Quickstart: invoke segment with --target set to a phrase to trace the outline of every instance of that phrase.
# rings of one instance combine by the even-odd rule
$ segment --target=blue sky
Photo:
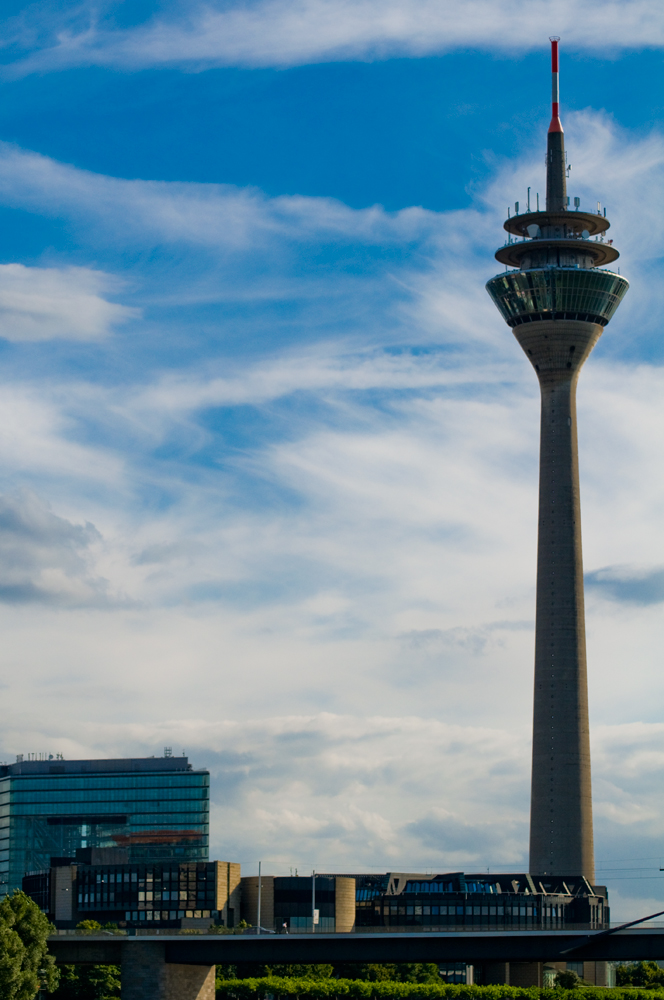
[[[664,379],[661,329],[664,243],[663,14],[655,2],[552,2],[269,0],[245,3],[108,3],[5,4],[0,70],[0,593],[3,760],[25,752],[106,755],[153,754],[171,745],[214,772],[213,855],[267,870],[523,868],[526,859],[536,531],[538,403],[533,373],[485,292],[508,205],[542,189],[550,93],[548,35],[561,34],[563,119],[572,170],[569,189],[589,209],[605,204],[631,290],[582,373],[579,404],[598,870],[611,887],[615,917],[660,909],[664,766],[661,657],[664,592]]]

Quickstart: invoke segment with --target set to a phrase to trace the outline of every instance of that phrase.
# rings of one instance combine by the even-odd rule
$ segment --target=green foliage
[[[54,995],[53,1000],[120,1000],[120,967],[112,965],[64,965],[61,971],[60,985]],[[94,919],[84,919],[77,924],[76,929],[85,933],[92,934],[103,930],[119,932],[117,923],[110,922],[103,925]]]
[[[304,978],[312,980],[322,980],[329,979],[335,970],[331,964],[274,964],[266,967],[266,975],[274,977],[287,978]]]
[[[631,971],[632,965],[619,964],[615,970],[616,980],[616,984],[618,987],[631,985]]]
[[[320,979],[283,978],[272,976],[259,978],[235,979],[218,979],[216,984],[217,1000],[263,1000],[269,995],[282,998],[294,997],[298,1000],[330,1000],[346,998],[350,1000],[642,1000],[644,994],[635,988],[615,988],[591,987],[568,990],[559,986],[553,989],[523,988],[499,985],[485,986],[445,984],[440,978],[437,983],[398,982],[382,980]]]
[[[120,967],[111,965],[94,965],[90,966],[64,965],[61,971],[60,985],[53,995],[53,1000],[120,1000]]]
[[[577,989],[580,984],[580,979],[576,972],[572,970],[565,970],[558,973],[555,977],[555,985],[567,990]]]
[[[220,981],[227,980],[233,980],[256,979],[268,977],[288,978],[314,980],[329,979],[336,970],[332,965],[324,964],[278,964],[268,965],[256,963],[239,963],[233,964],[216,965],[216,979]]]
[[[52,992],[58,984],[58,975],[53,957],[47,952],[47,938],[53,928],[36,903],[21,891],[17,891],[0,901],[0,995],[3,1000],[33,1000],[39,990]]]
[[[440,975],[438,967],[435,963],[400,963],[358,964],[349,963],[335,965],[334,972],[339,978],[375,982],[382,981],[420,983],[440,983]]]
[[[326,964],[269,965],[254,963],[243,963],[234,965],[217,965],[217,980],[254,979],[269,977],[304,979],[317,981],[334,977],[334,981],[340,979],[359,980],[372,982],[385,981],[393,982],[434,983],[440,982],[440,975],[437,965],[433,963],[396,963],[370,964],[352,963],[332,965]]]
[[[629,986],[644,987],[650,989],[659,989],[664,987],[664,970],[653,961],[644,961],[616,966],[616,982],[618,986]]]
[[[220,981],[228,979],[260,979],[268,976],[291,979],[329,979],[334,971],[334,965],[264,965],[257,962],[238,962],[237,965],[217,965],[216,978]]]

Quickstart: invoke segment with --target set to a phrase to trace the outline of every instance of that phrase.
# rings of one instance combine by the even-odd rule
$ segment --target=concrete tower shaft
[[[536,370],[540,381],[541,403],[538,544],[534,703],[529,871],[534,874],[582,875],[594,884],[594,861],[584,600],[576,410],[576,387],[580,370],[602,333],[602,325],[574,320],[559,320],[520,324],[513,332]]]
[[[487,282],[487,289],[534,368],[541,388],[539,511],[530,846],[530,873],[539,875],[582,876],[594,882],[592,807],[576,407],[576,388],[580,370],[626,292],[629,283],[618,274],[597,268],[618,259],[618,251],[603,237],[610,224],[603,214],[568,210],[564,147],[558,100],[558,39],[552,39],[553,107],[547,142],[547,211],[513,216],[506,221],[507,243],[495,254],[498,260],[513,268]]]

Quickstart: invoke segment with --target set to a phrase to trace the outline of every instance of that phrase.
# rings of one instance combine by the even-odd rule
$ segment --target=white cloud
[[[507,331],[497,338],[500,320],[480,284],[497,270],[492,253],[500,237],[504,206],[543,186],[540,148],[517,164],[499,163],[493,182],[477,195],[474,207],[453,213],[436,213],[413,207],[389,214],[379,206],[357,211],[331,199],[294,196],[267,198],[261,192],[232,186],[119,180],[89,173],[7,145],[0,145],[0,201],[10,206],[65,219],[92,252],[115,255],[119,270],[126,249],[157,249],[157,254],[142,254],[134,266],[134,282],[140,275],[146,304],[183,305],[229,301],[255,308],[273,303],[296,302],[298,313],[292,327],[307,329],[307,340],[366,338],[367,329],[377,333],[377,340],[463,344],[482,340],[495,359],[509,356]],[[664,250],[664,140],[657,130],[635,141],[602,115],[581,113],[566,119],[566,140],[572,166],[570,192],[581,197],[583,208],[593,210],[598,200],[608,206],[623,273],[628,274],[633,286],[610,329],[609,342],[631,322],[630,342],[649,334],[658,286],[654,270]],[[77,291],[88,298],[82,316],[93,312],[96,330],[128,317],[125,307],[103,301],[107,288],[84,286]],[[311,247],[326,247],[329,264],[313,270],[309,265]],[[365,252],[366,247],[393,249],[389,266]],[[335,255],[354,262],[353,269],[336,264]],[[259,370],[251,374],[257,385]]]
[[[199,70],[209,66],[282,66],[343,59],[379,59],[394,56],[423,56],[464,48],[518,52],[543,47],[552,31],[563,36],[570,49],[595,50],[660,47],[664,42],[664,20],[660,3],[645,0],[467,0],[461,4],[447,0],[256,0],[246,4],[196,3],[180,4],[131,29],[120,30],[100,20],[97,9],[86,5],[71,11],[41,17],[41,32],[27,30],[25,20],[9,22],[5,32],[20,47],[37,50],[12,65],[7,72],[14,75],[51,70],[74,65],[100,65],[134,69],[150,66],[192,65]]]
[[[480,340],[497,356],[509,357],[507,331],[497,338],[500,319],[480,284],[497,270],[492,251],[500,241],[504,206],[543,186],[540,148],[517,164],[499,163],[493,182],[477,195],[473,208],[444,214],[411,207],[392,214],[378,206],[356,211],[332,199],[285,196],[269,199],[258,191],[230,186],[121,180],[97,175],[0,143],[0,200],[7,205],[64,219],[93,252],[115,255],[119,269],[127,249],[158,249],[157,254],[142,254],[133,267],[134,282],[140,275],[146,303],[183,306],[228,300],[256,307],[287,301],[296,302],[310,340],[353,338],[379,326],[379,339],[468,344]],[[609,340],[630,321],[640,339],[650,329],[657,284],[651,271],[663,253],[664,213],[664,140],[657,130],[635,141],[602,115],[581,113],[566,119],[566,140],[572,166],[570,190],[581,197],[583,208],[594,210],[597,200],[608,206],[623,271],[634,284],[612,325]],[[69,313],[49,321],[60,330],[69,322],[77,336],[85,336],[85,322],[97,333],[130,316],[126,307],[105,301],[111,278],[82,269],[52,275],[65,291],[51,290],[57,304],[45,303],[46,312],[68,297],[82,316],[79,326]],[[6,276],[20,289],[20,277],[41,279],[42,271],[10,265]],[[313,246],[328,250],[326,266],[312,269],[309,262]],[[367,247],[391,248],[389,265],[365,252]],[[253,368],[252,376],[257,386],[260,372]],[[352,259],[352,270],[341,264]],[[296,375],[302,384],[307,372]]]
[[[0,265],[0,338],[16,342],[52,340],[56,338],[74,340],[94,340],[108,335],[113,326],[139,316],[139,310],[107,301],[101,294],[113,289],[117,283],[109,275],[83,267],[51,268],[28,267],[17,263]]]
[[[194,766],[208,766],[212,772],[212,856],[241,860],[246,871],[254,871],[257,859],[262,857],[265,871],[281,875],[293,867],[323,870],[523,870],[527,839],[529,747],[528,719],[520,727],[462,725],[425,716],[317,713],[275,716],[247,714],[246,719],[210,719],[208,715],[155,721],[108,722],[91,696],[84,701],[96,717],[78,726],[75,738],[56,714],[42,730],[26,729],[23,720],[8,720],[5,746],[14,753],[37,749],[63,752],[70,757],[160,754],[164,745],[187,752]],[[657,893],[661,827],[662,725],[636,725],[595,728],[593,749],[599,881],[610,881],[614,919],[647,913],[647,897]],[[58,706],[63,695],[49,684],[50,704]],[[643,765],[643,755],[657,759],[657,768]]]
[[[104,725],[85,734],[90,741],[72,744],[60,727],[54,727],[47,741],[65,749],[67,755],[97,753],[100,746],[130,748],[138,753],[158,753],[163,745],[186,749],[196,767],[205,756],[213,773],[213,809],[223,821],[214,850],[254,862],[254,855],[247,855],[246,830],[257,831],[250,849],[263,851],[275,867],[314,861],[319,869],[330,868],[422,865],[446,869],[477,865],[490,856],[496,865],[523,865],[523,830],[527,813],[527,798],[521,791],[526,774],[525,733],[509,735],[500,730],[458,726],[420,717],[342,716],[321,713],[306,715],[214,722],[203,719],[168,722],[149,727]],[[10,732],[8,746],[22,746],[18,732]],[[448,843],[436,842],[436,830],[443,830]],[[485,811],[490,803],[492,818],[487,824]],[[424,788],[430,788],[429,802],[423,796]],[[473,837],[471,826],[483,829]],[[458,836],[465,830],[465,844]]]
[[[416,207],[389,214],[377,206],[357,211],[331,198],[310,198],[297,195],[267,198],[260,190],[229,185],[118,179],[85,171],[0,142],[0,193],[5,203],[46,214],[84,220],[90,238],[89,226],[102,228],[105,242],[128,244],[180,243],[214,248],[234,254],[260,250],[268,254],[278,244],[286,265],[293,262],[285,251],[289,244],[316,244],[322,240],[341,240],[347,247],[355,242],[398,246],[409,240],[417,240],[438,230],[441,219],[434,213]]]
[[[40,748],[74,754],[156,753],[164,745],[187,748],[195,762],[213,768],[215,856],[274,861],[274,866],[432,868],[522,867],[526,840],[532,652],[533,575],[536,522],[537,402],[504,386],[487,401],[484,382],[470,398],[422,399],[419,394],[378,416],[357,398],[343,427],[306,426],[296,440],[249,451],[251,477],[238,505],[224,472],[178,486],[178,501],[164,511],[106,508],[99,498],[85,505],[104,534],[106,552],[94,553],[93,573],[136,598],[137,607],[115,612],[69,611],[66,644],[59,641],[64,625],[50,610],[35,629],[27,607],[0,621],[4,639],[4,746],[11,754]],[[659,658],[663,628],[658,608],[628,608],[626,615],[589,601],[591,696],[595,722],[594,773],[599,861],[657,855],[662,782],[661,723],[648,721],[664,695]],[[583,507],[587,566],[608,565],[624,544],[640,561],[661,560],[661,476],[655,473],[637,413],[650,414],[650,445],[655,447],[664,391],[664,372],[648,367],[631,371],[591,360],[581,382]],[[297,504],[263,506],[250,498],[267,481],[297,498]],[[150,462],[129,477],[158,485],[176,470]],[[622,493],[639,489],[639,519],[625,524]],[[609,470],[592,450],[600,430],[615,461]],[[606,427],[607,392],[617,415]],[[629,899],[651,883],[629,883]]]
[[[108,580],[109,593],[129,593],[134,605],[112,609],[56,605],[0,607],[5,751],[53,749],[73,754],[157,753],[163,745],[183,746],[215,770],[217,853],[249,862],[269,851],[279,864],[449,867],[524,864],[531,708],[538,425],[536,378],[481,287],[503,219],[494,206],[449,214],[354,212],[325,199],[281,199],[205,185],[160,185],[100,178],[4,146],[0,158],[0,191],[7,202],[95,226],[93,241],[119,253],[147,243],[209,253],[206,294],[245,296],[271,294],[333,305],[304,347],[270,340],[270,354],[225,354],[127,386],[70,379],[5,384],[0,396],[0,486],[6,493],[27,481],[71,527],[93,521],[104,540],[82,547],[87,578]],[[618,206],[612,217],[632,289],[582,376],[579,407],[585,553],[588,571],[628,565],[647,575],[664,566],[664,467],[658,459],[664,419],[664,369],[626,361],[639,316],[659,316],[663,143],[658,134],[630,143],[604,119],[578,116],[566,132],[578,192]],[[662,819],[660,608],[588,595],[588,616],[599,861],[656,855]],[[338,271],[307,277],[297,272],[294,249],[340,241],[362,247],[372,241],[409,246],[410,256],[356,276],[353,294],[335,299]],[[542,178],[540,155],[524,163],[502,165],[486,199],[502,206]],[[151,302],[198,303],[200,287],[163,263],[152,270]],[[221,292],[212,288],[227,262],[245,254],[257,270],[239,269]],[[653,206],[648,241],[640,241],[641,203]],[[382,299],[380,320],[365,323],[361,305]],[[641,335],[659,338],[650,319]],[[363,315],[349,333],[348,315]]]
[[[70,410],[78,395],[84,395],[88,414],[93,398],[100,404],[102,393],[97,387],[87,386],[83,389],[70,383],[54,388],[48,393],[34,385],[5,382],[0,392],[0,479],[4,489],[12,491],[18,482],[46,486],[53,491],[56,483],[65,484],[68,490],[77,482],[74,494],[80,497],[87,488],[102,489],[107,497],[110,489],[118,490],[125,486],[122,457],[93,444],[76,440],[75,423]]]
[[[113,601],[109,593],[107,581],[91,575],[91,550],[101,542],[101,537],[92,524],[78,525],[54,514],[33,494],[24,490],[14,495],[0,495],[0,603],[12,605],[36,604],[69,607],[94,606],[111,606]]]

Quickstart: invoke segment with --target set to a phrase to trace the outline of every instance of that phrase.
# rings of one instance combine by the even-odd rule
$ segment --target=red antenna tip
[[[559,72],[558,44],[560,40],[560,36],[550,36],[552,60],[552,72],[557,73]]]

